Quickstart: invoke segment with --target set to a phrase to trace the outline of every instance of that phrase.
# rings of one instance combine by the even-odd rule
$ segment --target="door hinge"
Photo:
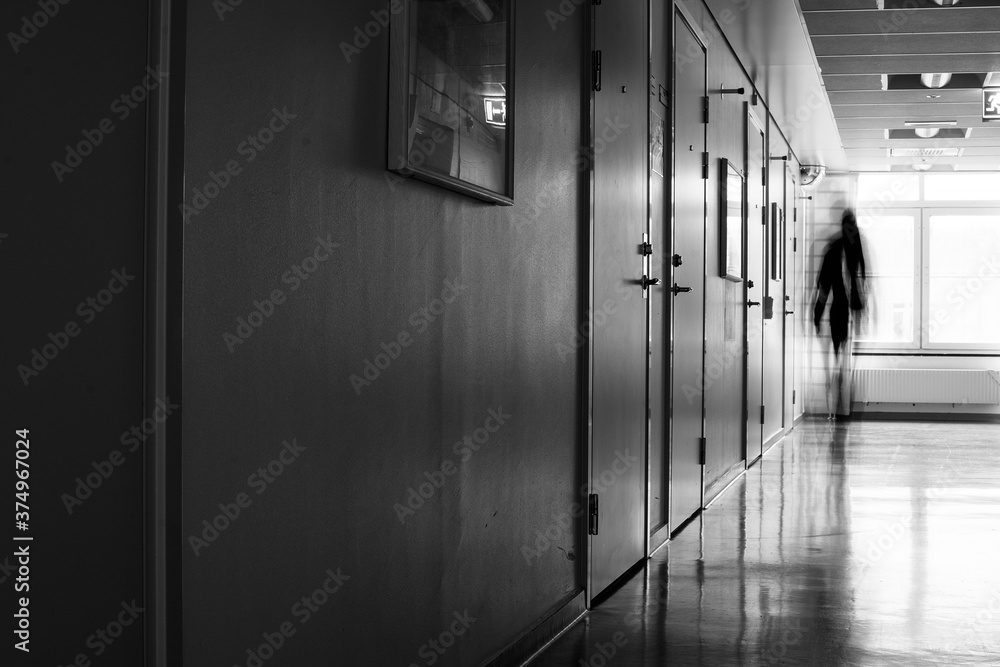
[[[702,179],[707,180],[709,177],[709,152],[702,152]]]
[[[765,166],[763,167],[762,168],[762,180],[761,184],[766,187],[767,185],[767,167]]]
[[[761,404],[760,409],[760,422],[762,425],[765,424],[765,406]]]
[[[593,73],[592,71],[594,90],[597,91],[601,91],[602,85],[602,50],[594,50],[592,58],[592,63]],[[598,1],[596,4],[600,4]]]
[[[589,494],[588,529],[588,535],[598,535],[599,521],[599,513],[598,494]]]
[[[795,405],[796,403],[796,390],[793,390],[792,395],[792,404]]]
[[[710,119],[710,98],[707,96],[703,96],[703,123],[708,124]]]
[[[797,237],[793,237],[793,252],[797,252]]]
[[[707,440],[704,436],[699,439],[699,461],[701,465],[705,465],[707,457]]]

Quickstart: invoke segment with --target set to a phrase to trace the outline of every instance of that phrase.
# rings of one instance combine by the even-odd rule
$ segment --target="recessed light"
[[[913,163],[912,168],[917,171],[926,171],[930,169],[932,165],[926,162],[922,162],[918,163]]]
[[[922,138],[931,138],[935,136],[940,132],[940,128],[934,127],[918,127],[914,129],[916,135]]]
[[[928,88],[941,88],[947,85],[950,81],[952,77],[952,73],[925,73],[920,75],[920,80],[923,85]]]

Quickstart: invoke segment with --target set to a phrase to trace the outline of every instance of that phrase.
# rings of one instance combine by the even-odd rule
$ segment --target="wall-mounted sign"
[[[506,98],[493,97],[484,98],[485,114],[485,122],[491,125],[505,128],[507,119],[507,109]]]
[[[1000,88],[984,88],[982,91],[982,98],[983,102],[982,109],[982,116],[983,120],[1000,120]]]

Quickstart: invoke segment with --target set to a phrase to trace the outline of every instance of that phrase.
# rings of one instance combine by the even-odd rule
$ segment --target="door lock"
[[[672,257],[672,265],[675,267],[680,267],[683,263],[682,256],[678,254],[674,254]]]
[[[657,285],[661,282],[659,278],[650,278],[643,274],[642,281],[642,285],[643,289],[647,289],[651,286]]]
[[[651,243],[647,242],[643,242],[641,246],[641,255],[648,256],[653,254],[653,248]]]
[[[692,287],[688,287],[678,286],[675,282],[671,290],[675,296],[679,293],[686,293],[692,291]]]

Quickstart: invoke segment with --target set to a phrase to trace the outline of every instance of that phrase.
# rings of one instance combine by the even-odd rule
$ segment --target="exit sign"
[[[1000,120],[1000,88],[984,88],[982,91],[983,96],[982,115],[983,120]]]
[[[507,118],[506,98],[500,97],[491,97],[489,98],[484,98],[485,112],[486,123],[496,126],[505,127]]]

